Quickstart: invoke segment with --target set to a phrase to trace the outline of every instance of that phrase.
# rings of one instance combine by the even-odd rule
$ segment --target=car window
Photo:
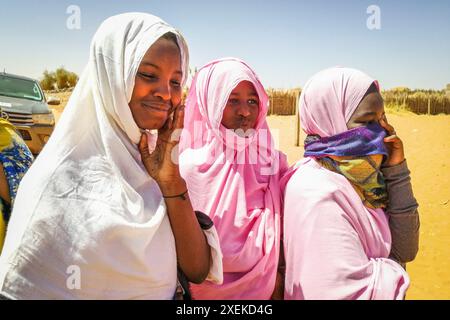
[[[22,98],[37,101],[42,101],[43,99],[42,92],[36,82],[30,80],[14,78],[0,75],[0,95],[18,98]]]

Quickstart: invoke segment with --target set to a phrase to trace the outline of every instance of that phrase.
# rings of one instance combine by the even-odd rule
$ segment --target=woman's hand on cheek
[[[157,182],[161,189],[166,185],[173,183],[180,179],[181,179],[178,164],[178,152],[176,148],[178,144],[181,131],[183,127],[184,115],[184,106],[181,105],[175,108],[173,118],[170,116],[162,128],[158,130],[158,139],[154,150],[150,155],[148,145],[148,138],[146,134],[142,134],[138,147],[145,167],[150,176]]]
[[[386,118],[387,117],[383,116],[379,123],[387,132],[388,136],[383,139],[388,150],[388,157],[384,164],[384,165],[389,167],[397,165],[404,161],[405,158],[404,153],[404,149],[402,140],[398,137],[396,133],[394,128],[388,123]]]

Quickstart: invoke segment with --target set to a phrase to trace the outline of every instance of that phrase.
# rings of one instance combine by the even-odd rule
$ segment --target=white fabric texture
[[[184,84],[188,70],[188,51],[186,43],[179,32],[157,17],[141,13],[127,13],[109,18],[100,26],[92,41],[89,61],[49,141],[23,179],[19,188],[0,262],[0,290],[10,297],[21,299],[172,299],[176,289],[177,275],[177,262],[174,237],[158,185],[152,180],[143,166],[137,146],[141,133],[131,114],[128,104],[132,95],[136,73],[144,54],[159,37],[168,32],[176,33],[181,53]],[[212,250],[213,263],[208,278],[220,282],[222,278],[221,254],[217,234],[214,227],[205,233]]]

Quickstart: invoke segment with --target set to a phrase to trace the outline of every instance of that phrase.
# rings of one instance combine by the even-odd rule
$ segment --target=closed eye
[[[138,75],[146,79],[149,79],[153,80],[158,78],[155,75],[151,74],[144,73],[142,72],[138,72]]]

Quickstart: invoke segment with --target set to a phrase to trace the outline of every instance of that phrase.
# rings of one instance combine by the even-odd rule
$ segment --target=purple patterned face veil
[[[359,127],[331,136],[325,137],[321,137],[317,135],[308,135],[305,141],[305,151],[304,156],[307,157],[309,156],[319,158],[332,155],[333,156],[350,156],[359,157],[380,154],[387,156],[388,154],[384,142],[384,138],[387,136],[385,130],[377,123],[371,123],[366,126]]]
[[[386,135],[385,130],[377,123],[371,123],[371,124],[352,129],[333,136],[321,138],[317,135],[308,135],[305,141],[305,157],[315,157],[322,166],[346,177],[355,189],[366,207],[373,208],[385,208],[388,200],[387,190],[384,177],[380,170],[381,165],[383,160],[388,154],[383,140]]]

